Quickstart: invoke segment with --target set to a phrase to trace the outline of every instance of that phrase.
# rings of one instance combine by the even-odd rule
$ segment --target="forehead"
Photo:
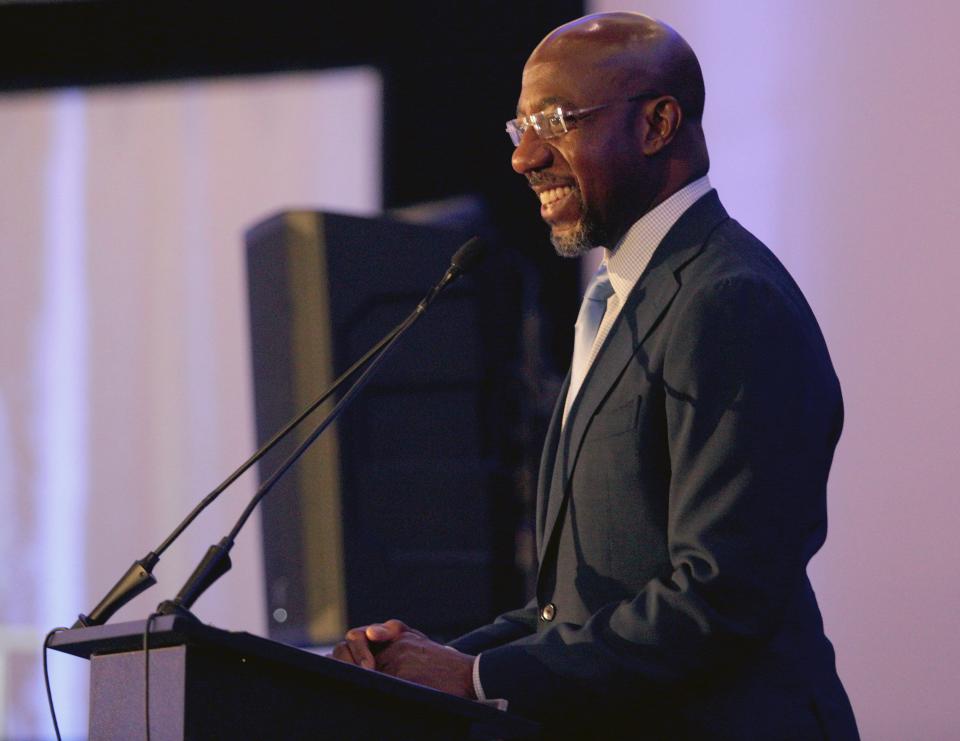
[[[570,107],[583,107],[608,100],[623,84],[623,70],[611,60],[604,50],[583,44],[567,45],[565,49],[544,51],[537,49],[524,67],[517,113],[530,114],[551,105],[564,105]]]

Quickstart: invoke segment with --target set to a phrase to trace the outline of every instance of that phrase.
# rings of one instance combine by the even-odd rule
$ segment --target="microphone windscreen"
[[[461,273],[469,271],[479,263],[487,251],[485,243],[478,237],[474,236],[461,246],[453,256],[451,260],[451,266],[455,268]]]

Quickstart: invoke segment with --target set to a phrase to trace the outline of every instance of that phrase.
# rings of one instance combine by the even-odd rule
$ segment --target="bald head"
[[[541,216],[551,228],[551,239],[560,255],[575,256],[597,245],[614,247],[632,223],[681,188],[707,173],[709,162],[701,124],[704,100],[704,84],[699,64],[690,46],[670,26],[637,13],[607,13],[587,16],[555,29],[536,47],[525,65],[517,111],[528,130],[517,143],[512,159],[513,170],[525,176],[541,201]]]
[[[669,25],[640,13],[612,12],[585,16],[557,28],[541,41],[529,58],[528,65],[547,59],[578,58],[589,60],[594,69],[589,72],[603,77],[606,83],[619,88],[622,94],[630,95],[639,91],[637,86],[675,97],[680,103],[685,119],[699,123],[703,114],[705,94],[702,72],[696,56],[689,44]]]

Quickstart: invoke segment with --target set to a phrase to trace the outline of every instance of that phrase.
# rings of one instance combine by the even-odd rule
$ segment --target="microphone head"
[[[460,247],[451,259],[451,268],[455,269],[458,273],[465,273],[472,269],[480,262],[487,252],[487,246],[479,237],[474,236]]]

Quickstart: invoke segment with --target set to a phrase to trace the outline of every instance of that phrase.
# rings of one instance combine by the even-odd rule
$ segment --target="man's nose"
[[[512,155],[511,162],[513,168],[519,175],[547,167],[552,161],[552,152],[550,148],[539,136],[531,125],[524,133],[519,144],[515,149]]]

